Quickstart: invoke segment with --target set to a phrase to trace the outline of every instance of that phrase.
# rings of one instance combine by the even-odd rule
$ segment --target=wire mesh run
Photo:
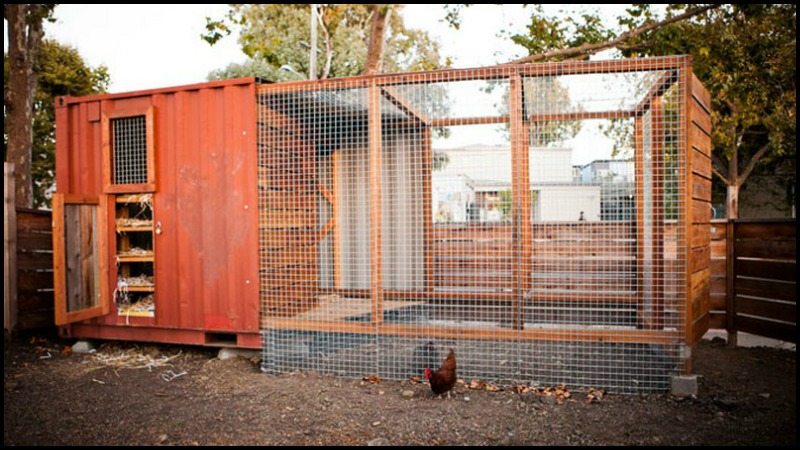
[[[662,391],[681,368],[680,349],[685,317],[686,275],[684,179],[680,169],[685,163],[684,59],[659,59],[498,67],[259,86],[258,170],[261,288],[264,371],[311,370],[348,376],[373,374],[396,379],[422,375],[425,367],[437,368],[450,347],[455,349],[460,377],[500,381],[604,387],[617,392]]]
[[[113,172],[112,184],[142,184],[147,182],[147,153],[146,130],[146,117],[143,115],[111,119],[113,145],[112,150]]]

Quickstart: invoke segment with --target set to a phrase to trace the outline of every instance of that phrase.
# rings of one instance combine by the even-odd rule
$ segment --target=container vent
[[[113,184],[140,184],[147,183],[147,164],[146,119],[144,115],[111,119],[113,145],[112,149],[113,155]]]

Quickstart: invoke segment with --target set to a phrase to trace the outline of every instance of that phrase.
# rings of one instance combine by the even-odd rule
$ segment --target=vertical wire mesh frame
[[[662,391],[682,368],[681,349],[686,310],[685,152],[684,57],[639,60],[514,66],[263,85],[258,88],[258,164],[261,315],[265,371],[310,370],[355,377],[371,373],[396,379],[422,375],[424,367],[437,367],[449,348],[455,348],[460,376],[507,382],[601,386],[617,392]]]
[[[112,157],[113,167],[111,183],[116,184],[143,184],[148,182],[146,119],[145,115],[115,118],[111,119],[113,145],[112,146]]]

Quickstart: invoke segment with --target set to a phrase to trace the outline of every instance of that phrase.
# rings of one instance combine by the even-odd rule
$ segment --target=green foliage
[[[794,159],[796,142],[796,5],[790,4],[776,5],[761,4],[757,5],[727,5],[699,16],[695,20],[679,22],[647,34],[627,44],[623,51],[625,56],[650,56],[674,54],[689,54],[693,56],[694,72],[709,90],[713,101],[713,144],[717,153],[729,159],[737,152],[746,157],[751,156],[762,146],[767,145],[769,150],[761,161],[768,164]],[[623,26],[633,27],[655,19],[647,6],[637,6],[630,17],[620,21]],[[687,5],[675,5],[670,9],[670,13],[680,13]]]
[[[244,53],[250,58],[248,62],[212,72],[208,79],[219,79],[237,76],[257,76],[275,81],[292,80],[307,76],[309,67],[310,17],[309,4],[265,4],[261,5],[234,5],[223,20],[213,20],[207,17],[206,33],[201,37],[212,45],[230,32],[233,23],[242,27],[239,42]],[[371,7],[367,4],[321,5],[321,22],[318,43],[318,78],[351,76],[361,74],[366,59]],[[406,28],[400,15],[396,10],[399,6],[395,5],[389,19],[383,67],[385,72],[428,70],[450,65],[448,59],[443,60],[439,52],[439,45],[423,31]],[[330,66],[326,74],[326,64],[328,53],[326,38],[330,44]]]
[[[33,181],[34,207],[48,206],[54,183],[55,157],[55,116],[54,101],[57,96],[78,96],[107,91],[110,80],[106,66],[94,68],[88,66],[76,49],[59,43],[53,40],[44,40],[33,69],[38,74],[38,82],[34,97],[33,124],[33,138],[31,176]],[[7,85],[9,64],[7,55],[4,55],[4,84]]]
[[[698,15],[638,34],[616,46],[623,57],[658,56],[688,54],[692,56],[694,72],[708,89],[712,98],[713,143],[716,166],[731,185],[741,185],[750,173],[745,167],[753,160],[757,170],[772,172],[776,168],[788,165],[794,168],[796,151],[796,4],[729,4],[708,10]],[[627,9],[624,15],[618,18],[618,28],[605,27],[596,13],[545,15],[540,7],[535,7],[525,34],[508,34],[509,39],[525,48],[531,55],[615,39],[622,34],[675,17],[699,6],[692,4],[672,4],[667,6],[664,16],[655,12],[649,4],[636,4]],[[616,152],[631,145],[632,128],[620,120],[605,127],[604,132],[617,141]],[[451,24],[458,22],[459,8],[451,8],[454,18],[448,18]],[[736,173],[726,173],[732,169],[734,159],[739,162]],[[786,185],[795,186],[794,169]]]
[[[561,10],[557,16],[547,16],[544,12],[541,5],[535,5],[526,29],[527,33],[521,34],[515,34],[501,31],[501,36],[505,35],[515,43],[525,48],[529,55],[539,54],[554,50],[577,47],[581,45],[598,43],[608,41],[614,37],[614,33],[603,25],[602,21],[596,13],[591,13]]]

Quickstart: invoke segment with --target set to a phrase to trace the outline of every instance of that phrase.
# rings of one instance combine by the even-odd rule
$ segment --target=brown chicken
[[[436,394],[439,395],[447,392],[448,394],[455,384],[457,379],[456,370],[456,358],[453,349],[450,349],[449,353],[439,369],[435,371],[431,371],[429,367],[425,367],[425,378],[429,380],[432,391]]]

